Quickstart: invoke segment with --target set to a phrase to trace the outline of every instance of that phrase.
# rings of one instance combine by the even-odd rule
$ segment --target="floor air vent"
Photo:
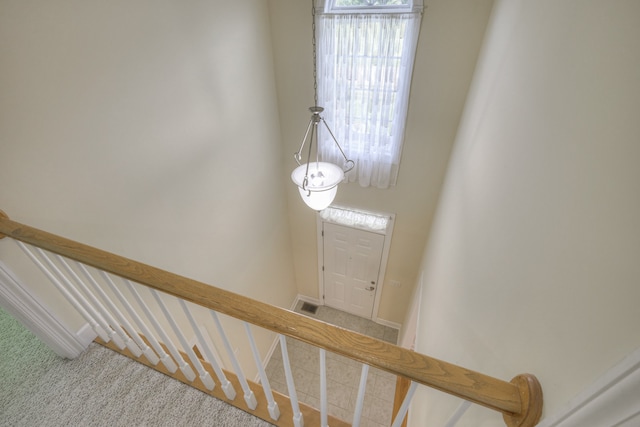
[[[313,314],[316,314],[317,310],[318,310],[318,306],[305,302],[303,302],[301,309],[301,311]]]

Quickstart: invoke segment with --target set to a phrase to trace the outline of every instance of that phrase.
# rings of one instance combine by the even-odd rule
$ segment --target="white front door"
[[[370,319],[372,315],[378,282],[385,236],[375,233],[329,223],[323,223],[323,245],[325,304],[331,307]]]

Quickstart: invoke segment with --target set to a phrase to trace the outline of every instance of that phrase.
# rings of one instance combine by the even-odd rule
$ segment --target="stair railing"
[[[369,367],[395,374],[404,385],[406,397],[395,404],[392,427],[402,426],[410,402],[418,385],[428,386],[502,413],[505,424],[510,427],[525,427],[537,425],[542,411],[542,389],[534,375],[522,374],[507,382],[379,340],[335,326],[101,250],[11,220],[0,210],[0,238],[11,237],[86,320],[98,336],[97,341],[277,425],[303,426],[305,418],[308,425],[333,426],[347,425],[344,421],[328,415],[326,389],[326,352],[346,357],[362,364],[360,384],[352,423],[359,426]],[[287,336],[319,348],[321,377],[321,395],[319,411],[299,401],[288,359]],[[289,397],[272,390],[254,340],[249,324],[278,333]],[[260,378],[260,386],[246,379],[218,317],[219,312],[243,322]],[[208,309],[229,356],[235,372],[228,371],[220,365],[199,328],[190,308],[193,304]],[[198,341],[197,348],[191,347],[166,303],[170,297],[176,298]],[[469,406],[464,402],[446,426],[453,426]],[[163,318],[149,306],[149,300],[155,300]],[[242,401],[236,399],[236,390],[243,392]],[[131,300],[141,309],[141,314],[135,309]],[[154,298],[140,296],[144,291]],[[168,323],[172,336],[164,329]]]

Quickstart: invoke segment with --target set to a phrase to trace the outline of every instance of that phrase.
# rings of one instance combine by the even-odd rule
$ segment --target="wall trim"
[[[14,274],[8,269],[4,263],[0,262],[0,306],[13,316],[57,354],[62,357],[72,359],[80,355],[89,345],[96,336],[87,323],[76,332],[70,330],[58,319],[33,295],[22,285]]]
[[[323,306],[324,302],[323,301],[319,299],[298,294],[294,300],[294,301],[290,309],[292,311],[294,311],[298,303],[301,301],[313,304],[319,306]]]
[[[315,305],[322,306],[324,305],[323,301],[319,300],[319,299],[298,294],[294,300],[291,306],[290,310],[294,311],[297,305],[300,301],[307,302]],[[375,317],[377,318],[371,319],[377,323],[394,329],[401,330],[402,324],[383,319],[379,317]]]
[[[628,427],[640,425],[640,401],[637,397],[640,389],[640,348],[633,352],[569,402],[565,408],[556,414],[541,421],[538,427],[576,427],[588,425],[594,425],[614,427]]]
[[[304,296],[298,293],[290,306],[290,311],[295,311],[297,304],[301,301],[307,302],[319,306],[323,305],[321,301],[315,298]],[[276,333],[275,338],[265,356],[262,362],[265,369],[270,361],[274,352],[278,348],[279,344],[279,339]],[[253,382],[260,383],[260,373],[258,372]]]
[[[374,319],[375,322],[384,326],[386,326],[394,329],[401,330],[402,326],[402,324],[383,319],[378,317]]]
[[[262,365],[265,371],[267,367],[273,355],[273,354],[278,347],[279,343],[279,339],[277,334],[276,333],[274,340],[262,361]],[[254,380],[255,383],[260,384],[261,382],[260,372],[257,372],[255,377]]]

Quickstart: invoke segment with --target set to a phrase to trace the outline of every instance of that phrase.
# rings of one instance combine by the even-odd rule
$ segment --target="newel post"
[[[543,397],[541,385],[535,376],[531,374],[522,374],[512,378],[511,383],[518,387],[522,405],[522,409],[520,413],[516,415],[511,415],[504,414],[503,417],[505,422],[508,427],[533,427],[538,423],[542,415]]]
[[[8,216],[4,211],[0,210],[0,219],[6,219],[10,218]],[[0,234],[0,239],[7,237],[7,236],[1,233]]]

